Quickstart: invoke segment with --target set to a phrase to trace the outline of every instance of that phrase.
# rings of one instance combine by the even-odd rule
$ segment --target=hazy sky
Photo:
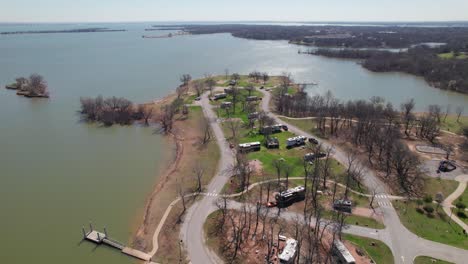
[[[107,21],[239,21],[251,20],[258,21],[262,20],[277,21],[448,21],[468,20],[468,0],[12,0],[0,0],[0,22],[84,22]]]

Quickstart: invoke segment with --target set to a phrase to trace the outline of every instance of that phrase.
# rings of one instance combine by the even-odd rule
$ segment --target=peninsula
[[[468,27],[446,27],[442,26],[426,27],[418,27],[391,25],[371,26],[331,26],[309,25],[295,26],[261,25],[224,24],[212,25],[175,25],[165,26],[169,29],[182,27],[184,31],[194,34],[230,33],[235,37],[259,40],[286,40],[293,44],[310,47],[311,50],[303,53],[339,58],[356,59],[360,61],[362,66],[369,70],[377,72],[403,72],[422,77],[431,85],[437,88],[468,94],[468,37]]]

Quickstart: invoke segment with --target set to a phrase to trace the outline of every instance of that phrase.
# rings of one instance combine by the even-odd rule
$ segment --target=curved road
[[[439,243],[426,240],[419,237],[409,231],[402,225],[398,216],[390,201],[385,185],[371,170],[366,170],[363,184],[371,190],[375,190],[377,194],[376,199],[384,218],[385,229],[378,232],[364,228],[354,228],[359,235],[372,238],[378,239],[386,243],[391,249],[395,259],[395,263],[411,263],[416,256],[424,255],[457,263],[463,263],[464,259],[468,258],[468,251]],[[223,263],[218,257],[206,247],[204,242],[203,225],[208,215],[217,209],[215,205],[216,196],[204,196],[201,200],[195,203],[188,211],[181,232],[181,238],[184,242],[192,264]],[[200,102],[205,115],[211,122],[211,127],[222,152],[217,173],[207,188],[207,192],[218,194],[229,179],[228,171],[234,163],[234,155],[225,139],[220,125],[215,121],[217,118],[208,100],[208,93],[204,93]],[[322,140],[321,144],[325,147],[334,147],[333,155],[336,160],[346,166],[348,162],[347,153]],[[286,123],[268,111],[271,93],[261,90],[264,95],[261,108],[279,123]],[[296,134],[312,137],[312,135],[288,123],[289,130]]]

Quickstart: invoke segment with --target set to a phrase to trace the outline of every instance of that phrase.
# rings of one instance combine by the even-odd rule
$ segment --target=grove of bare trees
[[[422,184],[422,174],[419,170],[419,161],[401,141],[403,137],[415,137],[435,143],[440,131],[443,114],[442,108],[437,105],[430,105],[427,113],[420,115],[414,113],[414,100],[409,100],[401,105],[401,112],[396,111],[391,103],[385,103],[385,99],[378,97],[373,97],[369,100],[342,101],[336,98],[329,92],[323,95],[308,96],[304,89],[299,89],[293,96],[285,93],[288,86],[287,78],[284,78],[284,84],[274,96],[275,104],[275,110],[282,115],[297,117],[314,116],[313,121],[318,131],[325,136],[340,138],[352,143],[356,147],[362,150],[367,155],[367,159],[371,166],[383,172],[387,180],[391,181],[400,190],[409,195],[417,194],[421,190]]]
[[[48,97],[49,95],[48,89],[48,85],[46,81],[43,76],[35,73],[29,76],[29,78],[20,77],[16,79],[14,84],[11,89],[19,90],[17,94],[26,96],[27,97]]]

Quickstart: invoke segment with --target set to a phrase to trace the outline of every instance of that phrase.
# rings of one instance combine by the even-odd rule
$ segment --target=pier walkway
[[[119,250],[123,253],[129,256],[145,261],[151,261],[151,255],[135,249],[128,247],[121,243],[117,241],[112,239],[108,236],[106,228],[104,228],[104,233],[98,231],[93,229],[92,225],[90,223],[90,231],[87,233],[83,226],[82,230],[84,239],[98,245],[105,245]]]

